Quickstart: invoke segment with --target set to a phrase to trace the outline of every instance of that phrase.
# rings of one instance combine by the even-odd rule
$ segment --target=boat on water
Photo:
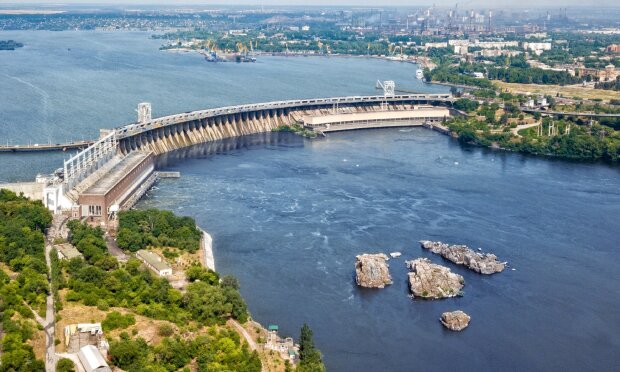
[[[396,258],[400,256],[401,256],[401,252],[394,252],[390,253],[390,255],[392,258]]]
[[[213,51],[205,51],[203,54],[207,62],[226,62],[226,60],[220,57],[217,52]]]
[[[423,71],[422,69],[417,69],[416,72],[416,78],[419,79],[423,79],[424,76]]]

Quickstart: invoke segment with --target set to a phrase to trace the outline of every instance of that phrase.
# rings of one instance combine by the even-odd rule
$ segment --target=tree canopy
[[[120,247],[133,252],[152,246],[159,247],[173,247],[188,251],[193,254],[200,246],[201,232],[196,226],[194,219],[189,217],[179,217],[168,211],[152,209],[145,210],[132,210],[119,213],[119,231],[117,240]]]
[[[34,315],[28,306],[45,315],[45,299],[49,290],[44,252],[44,231],[52,218],[50,212],[38,201],[33,201],[2,188],[0,192],[0,261],[17,274],[12,278],[0,267],[0,320],[4,334],[0,346],[2,350],[0,371],[44,371],[44,362],[36,359],[33,349],[29,343],[36,330],[36,323],[32,320]]]

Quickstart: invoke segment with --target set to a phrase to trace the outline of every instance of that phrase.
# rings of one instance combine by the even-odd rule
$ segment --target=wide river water
[[[213,235],[217,271],[239,276],[243,294],[255,319],[264,324],[279,324],[282,334],[297,336],[302,323],[310,323],[329,370],[341,371],[484,370],[614,370],[620,363],[620,304],[618,247],[620,240],[620,169],[604,164],[568,162],[462,147],[446,136],[421,128],[332,133],[326,138],[307,140],[288,134],[253,135],[179,151],[160,159],[162,169],[180,170],[181,179],[161,181],[138,206],[166,208],[192,217]],[[61,141],[68,137],[95,137],[99,127],[110,127],[134,120],[134,106],[141,101],[152,101],[156,115],[222,105],[285,98],[372,94],[376,79],[392,79],[413,90],[446,91],[445,87],[428,87],[413,79],[416,66],[375,60],[329,58],[264,58],[255,64],[206,64],[200,57],[157,52],[158,42],[141,33],[47,32],[0,32],[0,39],[14,39],[28,46],[13,53],[0,53],[0,141]],[[466,277],[463,297],[438,301],[415,301],[408,298],[406,259],[427,257]],[[481,276],[422,251],[417,242],[424,238],[481,247],[509,262],[511,268],[494,276]],[[354,283],[354,256],[362,252],[403,252],[402,257],[389,261],[394,284],[381,290],[360,290]],[[32,179],[37,172],[56,169],[67,154],[0,155],[0,181]],[[442,312],[461,309],[473,317],[469,328],[459,334],[444,330],[438,320]]]

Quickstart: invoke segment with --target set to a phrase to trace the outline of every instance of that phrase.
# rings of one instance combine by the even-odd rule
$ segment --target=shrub
[[[102,323],[103,330],[108,331],[116,329],[124,329],[130,326],[135,324],[135,319],[133,315],[129,314],[123,315],[116,311],[115,311],[108,314]]]
[[[100,310],[105,311],[109,310],[109,305],[106,300],[103,300],[101,299],[97,301],[97,308]]]
[[[158,335],[164,337],[168,337],[173,335],[174,333],[174,329],[170,324],[166,323],[162,323],[158,328]]]
[[[75,366],[72,360],[71,360],[67,358],[61,358],[57,363],[56,368],[56,372],[71,372],[75,371]]]

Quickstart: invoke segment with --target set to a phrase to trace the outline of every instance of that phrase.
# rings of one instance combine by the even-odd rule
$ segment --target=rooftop
[[[71,244],[66,243],[64,244],[59,244],[54,246],[54,248],[69,260],[78,257],[82,257],[82,254]]]
[[[88,194],[105,195],[133,169],[149,156],[149,154],[138,151],[132,152],[126,156],[111,168],[107,174],[96,182],[83,193]]]
[[[167,270],[171,270],[171,267],[157,254],[147,250],[140,250],[136,252],[136,257],[140,258],[153,267],[158,271]]]
[[[103,356],[100,352],[95,346],[91,345],[83,346],[78,353],[78,356],[85,369],[88,372],[95,371],[111,371]]]

